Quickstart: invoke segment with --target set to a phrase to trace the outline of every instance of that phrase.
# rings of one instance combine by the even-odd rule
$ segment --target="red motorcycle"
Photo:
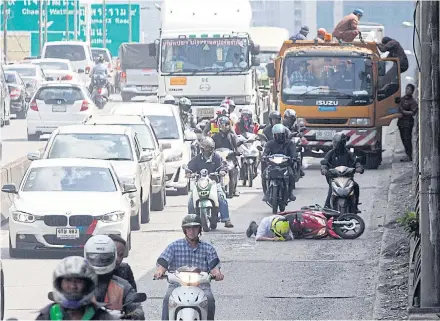
[[[365,229],[365,224],[363,220],[359,215],[350,213],[342,214],[340,212],[322,207],[317,205],[303,207],[299,210],[283,212],[277,214],[286,217],[290,224],[292,233],[296,239],[320,239],[328,236],[335,239],[355,239],[362,235]]]

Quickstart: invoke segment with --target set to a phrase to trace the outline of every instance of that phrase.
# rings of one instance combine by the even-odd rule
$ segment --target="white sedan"
[[[13,202],[9,210],[9,253],[11,257],[17,257],[27,251],[50,250],[67,250],[80,251],[89,238],[94,235],[105,234],[115,234],[119,235],[130,244],[130,219],[131,201],[127,194],[136,192],[136,186],[129,184],[121,184],[110,162],[103,160],[77,159],[48,159],[31,162],[18,189],[14,184],[3,185],[2,192],[14,195]]]
[[[47,59],[36,59],[31,61],[31,64],[39,65],[44,72],[46,76],[46,80],[50,81],[54,81],[69,82],[80,84],[82,83],[77,72],[69,60],[65,59],[45,58]]]

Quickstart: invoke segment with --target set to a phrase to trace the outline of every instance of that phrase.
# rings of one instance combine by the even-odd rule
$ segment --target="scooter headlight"
[[[343,197],[348,196],[351,190],[351,188],[347,187],[341,187],[337,186],[337,184],[333,182],[332,184],[332,188],[336,194]]]
[[[284,162],[284,158],[280,157],[274,157],[272,160],[272,162],[276,164],[280,164]]]
[[[198,184],[198,186],[202,189],[206,189],[209,185],[209,181],[207,177],[204,177],[200,178],[197,184]]]

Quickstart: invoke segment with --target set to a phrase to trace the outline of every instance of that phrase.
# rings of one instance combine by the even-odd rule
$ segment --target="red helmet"
[[[325,28],[319,28],[317,33],[319,34],[317,35],[325,36],[325,35],[327,32]]]

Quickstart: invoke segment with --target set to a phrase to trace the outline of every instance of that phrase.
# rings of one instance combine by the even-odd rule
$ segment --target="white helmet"
[[[60,304],[63,308],[77,309],[91,303],[94,296],[94,291],[97,284],[97,276],[93,268],[86,259],[79,256],[72,256],[62,259],[55,269],[53,275],[53,297],[55,302]],[[61,287],[61,283],[64,278],[76,278],[83,279],[85,282],[84,292],[80,294],[72,294],[64,293]]]
[[[90,238],[87,242],[84,247],[84,256],[89,262],[95,270],[96,274],[101,275],[107,274],[112,272],[116,268],[117,249],[115,244],[113,240],[109,237],[105,235],[97,235]]]
[[[166,95],[163,102],[165,104],[170,104],[174,105],[176,102],[175,98],[171,95]]]

